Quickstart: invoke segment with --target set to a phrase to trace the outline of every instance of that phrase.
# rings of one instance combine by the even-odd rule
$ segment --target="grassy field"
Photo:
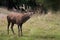
[[[46,15],[41,15],[41,16],[40,15],[35,15],[31,17],[27,22],[23,24],[23,36],[20,37],[18,37],[18,28],[17,28],[17,25],[14,26],[14,31],[15,31],[16,35],[13,35],[10,28],[10,29],[9,33],[10,32],[9,35],[7,34],[7,21],[6,21],[6,17],[4,16],[4,17],[2,17],[2,18],[0,17],[0,40],[60,40],[60,14],[58,13],[57,14],[52,14],[52,13],[46,14]],[[5,11],[0,11],[0,13],[7,13],[6,9]],[[1,15],[0,16],[1,16]]]

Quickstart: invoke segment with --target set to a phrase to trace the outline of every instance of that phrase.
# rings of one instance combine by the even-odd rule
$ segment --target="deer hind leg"
[[[12,23],[11,26],[11,30],[13,33],[14,34],[15,34],[13,29],[14,23]]]
[[[8,22],[7,31],[9,35],[9,30],[10,22]]]

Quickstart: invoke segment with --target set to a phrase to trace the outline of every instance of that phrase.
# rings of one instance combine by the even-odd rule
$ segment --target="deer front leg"
[[[20,38],[20,28],[18,24],[18,35]]]
[[[22,31],[22,23],[20,26],[21,34],[21,36],[23,36]]]

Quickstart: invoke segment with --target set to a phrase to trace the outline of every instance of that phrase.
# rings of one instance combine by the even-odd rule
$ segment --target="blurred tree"
[[[41,3],[45,5],[43,6],[46,7],[48,9],[56,10],[60,10],[60,0],[0,0],[0,6],[6,6],[6,2],[12,1],[9,3],[8,3],[11,8],[14,7],[16,9],[18,7],[20,6],[19,5],[25,4],[31,6],[33,9],[35,7],[37,3]],[[19,9],[20,8],[18,8],[18,9]]]
[[[7,5],[8,9],[13,9],[14,8],[19,10],[19,0],[7,0]]]
[[[60,0],[45,0],[44,3],[46,7],[56,11],[60,9]]]

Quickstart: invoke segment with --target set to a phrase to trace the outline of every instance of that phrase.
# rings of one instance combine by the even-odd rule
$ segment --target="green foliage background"
[[[45,7],[49,9],[58,10],[60,10],[60,0],[34,0],[36,3],[40,3],[44,4]],[[28,3],[29,0],[18,0],[17,4],[18,2],[20,5],[24,3]],[[6,4],[5,4],[7,0],[0,0],[0,6],[6,6]],[[16,0],[13,1],[16,2]],[[33,1],[33,3],[34,3],[34,2]],[[32,0],[31,0],[31,1],[32,1]]]

